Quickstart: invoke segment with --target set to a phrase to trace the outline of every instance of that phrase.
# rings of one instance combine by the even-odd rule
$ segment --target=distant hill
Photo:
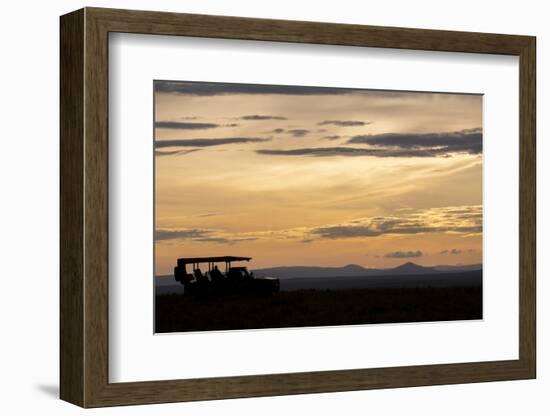
[[[264,277],[271,276],[281,278],[281,291],[309,288],[328,289],[340,289],[376,287],[411,287],[468,286],[481,284],[482,264],[464,265],[443,265],[427,267],[408,262],[394,268],[381,269],[367,268],[352,264],[341,267],[318,267],[302,266],[280,267],[253,270],[256,277]],[[183,293],[183,286],[174,280],[173,274],[155,277],[155,290],[157,295],[172,293]]]
[[[179,294],[184,292],[183,285],[176,281],[173,275],[165,275],[163,276],[158,276],[154,278],[155,286],[155,294],[157,295],[174,293],[175,294]]]
[[[313,277],[317,278],[326,277],[334,277],[339,276],[343,277],[358,276],[368,276],[382,273],[382,270],[376,269],[368,269],[358,265],[351,264],[343,267],[328,267],[306,266],[298,266],[278,267],[262,269],[253,269],[255,276],[260,277],[272,276],[282,278],[280,279],[291,278],[298,278]]]
[[[433,266],[434,269],[440,271],[470,271],[481,270],[482,268],[482,264],[472,264],[470,265],[443,265]]]
[[[342,267],[318,267],[302,266],[280,267],[261,269],[254,270],[254,274],[259,277],[273,276],[281,279],[302,278],[344,277],[367,276],[398,275],[433,274],[445,272],[458,272],[480,270],[482,269],[482,264],[446,266],[445,265],[428,267],[415,264],[416,263],[408,262],[396,267],[384,269],[366,268],[358,265],[352,264]]]
[[[408,262],[389,270],[392,275],[415,274],[426,274],[438,272],[435,268],[431,267],[422,266],[411,262]]]

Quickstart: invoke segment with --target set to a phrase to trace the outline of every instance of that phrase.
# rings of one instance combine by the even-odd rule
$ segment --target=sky
[[[426,266],[482,263],[482,95],[243,84],[155,81],[155,262],[157,275],[171,274],[177,258],[227,255],[252,257],[250,269],[280,266],[340,266],[356,264],[366,267],[389,268],[409,261]]]

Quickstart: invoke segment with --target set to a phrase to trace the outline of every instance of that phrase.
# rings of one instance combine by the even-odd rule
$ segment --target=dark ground
[[[463,320],[482,319],[482,288],[480,284],[458,287],[377,288],[329,290],[306,289],[279,292],[269,296],[228,296],[215,299],[197,299],[178,294],[156,295],[155,309],[156,333],[173,332],[246,329],[365,324]]]

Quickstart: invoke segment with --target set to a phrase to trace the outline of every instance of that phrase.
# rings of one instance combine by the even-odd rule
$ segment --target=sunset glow
[[[311,266],[343,266],[349,264],[380,268],[393,267],[409,261],[422,265],[449,265],[482,263],[482,95],[425,93],[298,87],[155,81],[155,137],[156,275],[171,274],[177,258],[232,255],[253,257],[251,268],[298,265]]]

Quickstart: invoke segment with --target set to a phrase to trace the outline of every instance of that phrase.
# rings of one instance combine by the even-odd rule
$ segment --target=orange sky
[[[253,257],[250,268],[290,265],[342,266],[351,263],[369,267],[392,267],[408,261],[423,265],[480,263],[482,256],[481,213],[482,195],[482,164],[481,151],[482,95],[443,94],[229,84],[157,82],[155,86],[156,270],[158,275],[171,273],[178,257],[230,255]]]

